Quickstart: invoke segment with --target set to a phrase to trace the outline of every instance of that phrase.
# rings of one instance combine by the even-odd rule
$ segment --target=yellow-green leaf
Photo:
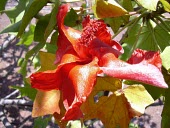
[[[41,71],[53,70],[57,67],[54,63],[56,57],[55,54],[44,52],[40,51],[39,53],[40,59],[41,68],[38,70]]]
[[[157,4],[159,0],[137,0],[139,4],[143,6],[144,8],[154,11],[156,11]]]
[[[122,16],[126,14],[128,12],[116,2],[113,0],[107,0],[109,1],[101,0],[96,0],[96,2],[94,6],[93,5],[93,10],[96,17],[100,18],[115,17]]]
[[[170,46],[167,46],[161,54],[162,64],[166,70],[168,70],[170,73],[170,57],[169,59],[170,51]]]
[[[168,12],[170,12],[170,5],[167,0],[159,0],[162,2],[164,9]]]
[[[141,115],[143,112],[146,106],[152,103],[153,103],[153,99],[151,97],[142,85],[134,85],[130,86],[125,89],[120,89],[122,88],[121,81],[118,79],[111,78],[107,77],[103,78],[97,78],[97,83],[94,88],[92,92],[85,103],[81,106],[81,108],[84,114],[84,120],[95,118],[100,119],[103,123],[105,127],[106,128],[115,127],[119,127],[124,128],[128,127],[130,121],[132,117]],[[108,96],[102,96],[97,100],[99,101],[94,101],[94,97],[101,91],[107,91],[105,90],[113,92]]]
[[[59,103],[60,97],[60,91],[58,90],[46,91],[42,91],[38,90],[38,91],[35,98],[33,106],[32,115],[34,117],[43,116],[49,114],[60,113]],[[37,71],[41,71],[52,70],[56,68],[56,65],[54,64],[55,58],[55,54],[44,52],[40,51],[39,54],[40,58],[41,68]]]
[[[43,116],[49,114],[54,114],[55,112],[60,113],[59,103],[60,97],[60,91],[58,90],[47,91],[47,92],[42,91],[38,90],[36,97],[34,101],[32,113],[33,118],[34,117]]]
[[[144,113],[145,109],[145,107],[149,105],[150,104],[154,103],[154,101],[150,94],[147,91],[144,87],[145,86],[139,85],[132,85],[127,88],[123,90],[124,94],[131,106],[133,110],[135,110],[137,113],[142,114]]]

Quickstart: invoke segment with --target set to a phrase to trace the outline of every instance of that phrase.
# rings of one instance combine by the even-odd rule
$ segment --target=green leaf
[[[34,0],[29,7],[25,13],[23,17],[22,24],[21,25],[17,36],[20,37],[23,33],[25,30],[25,29],[33,17],[47,4],[48,0]]]
[[[119,0],[120,5],[128,11],[133,11],[132,1],[130,0]]]
[[[49,22],[50,16],[50,14],[48,14],[40,18],[38,22],[37,23],[36,28],[35,26],[34,37],[34,41],[41,42],[45,42],[46,40],[44,36],[45,31],[47,26]]]
[[[27,52],[25,56],[25,60],[27,60],[35,54],[37,54],[38,53],[40,49],[44,47],[45,43],[39,43],[29,51]]]
[[[11,24],[5,28],[5,29],[0,32],[0,34],[7,33],[17,33],[19,29],[19,27],[22,21],[18,21],[20,22],[17,22],[13,24]]]
[[[33,61],[34,69],[36,69],[40,67],[40,58],[37,54],[37,56],[33,57]]]
[[[57,49],[57,46],[53,44],[46,43],[44,47],[44,49],[46,49],[48,53],[52,53],[55,54]]]
[[[169,58],[170,52],[170,46],[167,46],[163,52],[161,54],[162,64],[166,70],[170,71],[170,56]]]
[[[5,8],[7,1],[8,0],[0,0],[0,12],[5,9]]]
[[[156,11],[157,4],[159,0],[137,0],[138,3],[145,8],[153,11]]]
[[[56,31],[52,34],[50,44],[56,45],[56,43],[58,39],[58,31]]]
[[[30,84],[28,82],[27,83],[25,79],[24,82],[24,87],[16,86],[11,86],[11,88],[18,89],[20,92],[22,97],[26,96],[30,98],[32,100],[34,100],[37,92],[35,89],[31,88]]]
[[[92,9],[93,9],[95,16],[99,18],[115,17],[122,16],[128,13],[127,12],[127,11],[116,2],[117,1],[111,0],[106,1],[104,0],[96,0],[95,4]]]
[[[35,26],[34,25],[30,25],[29,30],[29,31],[23,34],[19,42],[17,43],[18,45],[23,44],[27,46],[30,46],[28,45],[32,44],[34,36],[34,32]]]
[[[124,24],[128,23],[129,19],[129,16],[121,16],[121,17],[107,18],[103,19],[105,20],[105,23],[109,24],[113,31],[115,33],[119,30],[121,25],[126,25]]]
[[[12,86],[12,88],[17,89],[21,92],[21,96],[23,97],[26,96],[33,100],[35,99],[36,93],[37,91],[34,89],[30,87],[24,87],[16,86]]]
[[[51,16],[48,24],[46,28],[44,36],[45,40],[46,40],[51,33],[55,28],[56,26],[56,21],[57,23],[56,18],[56,16],[58,11],[59,3],[61,3],[57,0],[55,4],[55,6],[52,11],[51,14]]]
[[[53,70],[56,69],[57,66],[54,64],[56,57],[56,55],[51,53],[45,52],[39,52],[40,59],[41,67],[38,71],[40,72],[41,71]],[[47,60],[48,57],[48,62]]]
[[[47,118],[45,118],[39,117],[35,119],[34,122],[34,128],[46,128],[48,124],[49,120],[50,122],[51,117]]]
[[[130,85],[139,84],[143,85],[148,92],[152,97],[155,101],[157,99],[160,98],[161,95],[162,97],[165,93],[166,89],[160,88],[146,84],[140,83],[140,82],[125,80],[127,81],[124,81],[125,84]]]
[[[73,27],[77,25],[77,23],[76,23],[78,19],[78,16],[74,9],[71,8],[69,12],[67,14],[64,21],[64,24],[67,26]]]
[[[166,89],[160,88],[154,86],[143,84],[146,90],[147,90],[154,100],[158,99],[159,98],[165,94]]]
[[[66,2],[69,3],[73,2],[84,1],[82,0],[62,0],[62,2]]]
[[[134,28],[129,27],[128,29],[126,38],[122,41],[124,42],[122,46],[123,46],[125,52],[121,57],[121,59],[126,60],[130,57],[132,53],[136,48],[140,48],[142,49],[155,51],[159,50],[163,51],[164,50],[166,46],[170,45],[170,33],[168,33],[165,29],[161,29],[165,26],[163,24],[157,25],[153,23],[152,24],[152,29],[150,25],[149,26],[145,24],[142,27],[141,24],[143,23],[139,22],[137,24],[132,27]],[[167,20],[167,24],[170,25],[170,22],[168,21]]]
[[[20,57],[22,58],[19,58],[17,65],[21,67],[23,62],[24,62],[24,58]]]
[[[159,0],[162,2],[164,9],[168,12],[170,12],[170,5],[167,0]]]
[[[39,51],[40,49],[44,47],[45,43],[38,43],[38,44],[26,53],[25,58],[22,63],[21,65],[21,69],[19,70],[19,74],[20,73],[24,76],[22,77],[26,77],[27,73],[27,66],[29,58],[30,58],[34,55],[36,55]]]
[[[28,60],[26,59],[24,59],[21,65],[21,69],[19,71],[20,75],[21,73],[24,78],[27,74],[27,66]]]
[[[11,23],[15,23],[16,21],[17,16],[19,16],[19,14],[25,10],[28,0],[19,0],[18,5],[15,7],[9,10],[6,10],[4,11],[9,18],[11,22]]]
[[[83,117],[85,120],[90,119],[96,118],[100,119],[105,126],[105,128],[111,128],[109,127],[117,128],[115,127],[123,128],[127,128],[131,118],[135,116],[139,116],[144,113],[145,107],[149,105],[154,102],[154,101],[150,95],[145,89],[142,85],[135,85],[129,86],[121,90],[122,86],[121,80],[117,79],[114,79],[110,77],[104,77],[102,78],[98,77],[97,80],[96,84],[87,100],[82,104],[81,109],[83,111],[84,117]],[[106,91],[105,90],[113,92],[108,96],[102,96],[98,98],[97,102],[95,102],[94,97],[98,92],[102,91]]]

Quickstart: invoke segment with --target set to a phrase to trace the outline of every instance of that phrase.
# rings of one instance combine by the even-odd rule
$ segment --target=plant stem
[[[158,24],[158,21],[155,19],[150,19],[153,21],[160,27],[167,32],[170,32],[168,30],[165,26],[161,26],[159,22]]]
[[[112,40],[114,38],[126,28],[132,24],[133,24],[133,22],[137,19],[133,19],[132,21],[127,24],[118,31],[112,36]]]
[[[132,48],[132,52],[135,50],[137,43],[139,39],[140,34],[144,25],[144,23],[142,23],[138,32],[137,35],[135,42]]]
[[[147,12],[142,13],[138,18],[135,18],[127,24],[117,32],[112,36],[112,40],[114,38],[124,30],[125,28],[130,27],[129,30],[129,32],[131,28],[133,28],[136,23],[143,17],[147,14],[149,13]]]

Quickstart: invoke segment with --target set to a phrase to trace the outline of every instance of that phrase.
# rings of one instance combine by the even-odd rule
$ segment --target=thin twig
[[[14,127],[8,120],[5,115],[3,111],[3,106],[0,106],[0,119],[4,125],[5,127],[6,128],[14,128]]]
[[[14,91],[5,97],[4,99],[7,99],[19,92],[19,90],[16,90]]]
[[[143,22],[140,26],[139,30],[137,34],[136,39],[133,46],[132,47],[132,52],[135,50],[137,43],[139,40],[140,35],[142,31],[144,24]]]
[[[18,105],[31,106],[33,105],[32,101],[28,101],[24,99],[6,99],[2,98],[0,101],[0,106],[9,105]]]
[[[31,116],[29,116],[23,120],[22,123],[19,128],[24,128],[24,125],[27,120],[31,119]]]
[[[0,52],[1,54],[3,50],[8,47],[9,44],[15,39],[16,39],[14,35],[10,35],[6,40],[7,41],[3,41],[5,42],[0,46]]]

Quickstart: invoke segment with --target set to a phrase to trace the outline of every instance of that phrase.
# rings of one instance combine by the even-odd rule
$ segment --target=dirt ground
[[[20,57],[24,57],[25,51],[26,53],[26,48],[23,46],[16,46],[17,40],[15,39],[9,42],[8,40],[12,40],[8,38],[11,37],[7,34],[1,34],[0,37],[0,99],[5,97],[15,91],[15,90],[11,89],[10,86],[15,85],[21,86],[23,84],[22,79],[22,77],[18,72],[19,69],[17,65],[18,60]],[[8,105],[4,105],[6,106],[1,106],[1,108],[0,112],[4,111],[3,112],[8,120],[13,126],[13,127],[20,128],[32,128],[33,126],[33,120],[31,116],[31,111],[32,107],[30,106],[24,106]],[[161,128],[161,115],[163,107],[162,103],[158,101],[156,101],[154,105],[150,106],[146,109],[145,114],[139,118],[135,118],[131,121],[135,124],[139,124],[137,125],[141,128]],[[1,14],[3,15],[0,15],[0,31],[2,30],[10,23],[9,20],[5,14]],[[16,93],[9,98],[13,99],[11,98],[16,99],[20,92],[16,92]],[[0,121],[0,128],[4,128],[4,124]],[[49,127],[52,127],[57,128],[57,126],[53,124],[50,124]],[[98,124],[96,126],[95,124],[91,127],[95,127],[97,128]],[[2,115],[0,113],[0,119]],[[3,48],[1,47],[7,47],[5,48],[1,49]]]

